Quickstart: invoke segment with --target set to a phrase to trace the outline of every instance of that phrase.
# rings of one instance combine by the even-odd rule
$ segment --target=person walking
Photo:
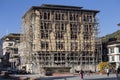
[[[119,77],[120,77],[119,75],[120,73],[120,66],[119,66],[116,71],[116,76]]]
[[[106,69],[107,74],[108,78],[109,76],[110,71],[109,68]]]
[[[80,75],[81,79],[85,78],[83,77],[83,73],[84,73],[82,69],[80,71]]]

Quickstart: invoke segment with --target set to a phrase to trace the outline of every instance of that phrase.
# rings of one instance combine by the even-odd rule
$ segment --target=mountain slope
[[[102,42],[107,42],[116,41],[120,41],[120,30],[119,30],[111,34],[109,34],[107,35],[102,37]]]

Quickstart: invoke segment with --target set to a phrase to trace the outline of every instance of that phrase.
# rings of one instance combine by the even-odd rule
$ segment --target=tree
[[[101,62],[98,64],[98,68],[100,72],[104,72],[106,68],[109,68],[109,63],[107,62]]]

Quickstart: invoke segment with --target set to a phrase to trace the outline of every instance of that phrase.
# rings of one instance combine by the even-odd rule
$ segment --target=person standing
[[[80,76],[82,80],[83,78],[83,73],[84,73],[82,69],[80,71]]]
[[[119,77],[120,77],[119,75],[120,73],[120,66],[119,66],[116,71],[116,76]]]
[[[107,74],[108,77],[110,72],[109,68],[108,67],[106,70]]]

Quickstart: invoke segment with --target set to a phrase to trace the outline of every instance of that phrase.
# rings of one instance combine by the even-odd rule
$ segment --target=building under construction
[[[54,5],[48,4],[44,4],[40,6],[34,6],[29,9],[22,18],[22,27],[21,31],[23,35],[21,37],[21,46],[20,50],[21,60],[21,66],[25,66],[27,71],[31,71],[33,73],[43,73],[50,70],[50,71],[57,72],[73,72],[81,69],[94,71],[96,70],[96,66],[101,59],[100,53],[101,55],[101,53],[100,49],[96,48],[97,30],[98,25],[96,17],[96,14],[100,11],[94,10],[90,10],[84,9],[81,7],[74,6]]]

